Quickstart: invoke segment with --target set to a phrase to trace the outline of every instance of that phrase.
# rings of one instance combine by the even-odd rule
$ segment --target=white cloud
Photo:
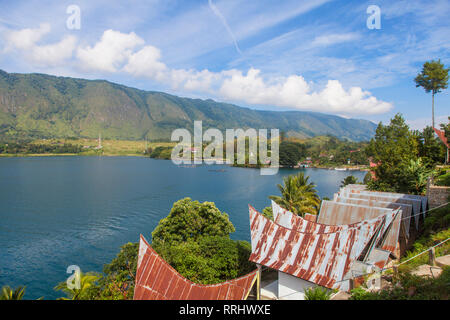
[[[128,59],[128,63],[123,67],[123,71],[139,77],[147,77],[152,78],[158,80],[164,80],[165,74],[163,73],[167,72],[167,66],[160,61],[161,53],[159,49],[153,46],[146,46],[137,52],[130,55]]]
[[[93,47],[79,48],[77,56],[85,69],[97,70],[111,72],[124,72],[134,76],[153,80],[170,86],[175,90],[206,93],[225,100],[256,105],[275,106],[297,109],[348,114],[377,114],[389,111],[393,106],[389,103],[380,101],[367,92],[356,86],[346,91],[338,80],[329,80],[326,86],[320,91],[314,91],[301,75],[292,75],[285,77],[263,77],[260,70],[251,67],[245,75],[242,71],[236,69],[213,72],[206,69],[200,71],[193,69],[172,69],[162,62],[161,50],[151,45],[140,46],[144,45],[144,41],[134,33],[126,34],[111,30],[107,30]],[[337,37],[342,41],[346,41],[352,37]],[[320,43],[331,43],[322,39]]]
[[[45,35],[49,33],[51,29],[50,24],[46,23],[42,23],[38,28],[27,28],[19,30],[9,30],[5,32],[6,48],[8,50],[16,49],[20,49],[24,50],[29,49],[35,46],[38,41]]]
[[[40,45],[38,43],[41,39],[51,31],[51,26],[47,23],[43,23],[37,28],[27,28],[19,30],[7,30],[4,37],[6,41],[6,51],[17,51],[23,55],[25,59],[39,66],[57,66],[63,64],[66,60],[71,58],[76,45],[77,39],[73,36],[66,36],[60,41],[52,44]]]
[[[312,42],[312,47],[319,46],[328,46],[336,44],[341,43],[357,40],[360,36],[356,33],[345,33],[341,34],[330,34],[316,37]]]
[[[83,48],[78,48],[77,53],[77,57],[82,64],[83,69],[90,70],[94,70],[110,72],[116,72],[121,64],[129,59],[132,53],[132,51],[136,46],[144,44],[144,40],[139,37],[133,32],[128,34],[115,31],[110,29],[105,31],[102,36],[101,40],[92,47],[88,46]]]
[[[77,42],[76,37],[72,36],[67,36],[59,42],[53,44],[40,46],[36,46],[32,48],[31,53],[30,59],[34,60],[37,64],[44,65],[52,66],[59,65],[63,64],[66,60],[71,58]]]
[[[379,101],[368,92],[358,87],[353,87],[346,91],[342,86],[340,82],[336,80],[329,80],[325,88],[321,91],[315,92],[311,91],[310,85],[301,76],[293,75],[287,77],[272,79],[265,81],[260,75],[260,70],[250,69],[246,76],[239,71],[235,71],[230,78],[224,80],[219,93],[225,98],[237,101],[243,101],[248,103],[264,105],[273,105],[281,107],[339,113],[356,114],[377,114],[389,111],[393,107],[390,103]]]

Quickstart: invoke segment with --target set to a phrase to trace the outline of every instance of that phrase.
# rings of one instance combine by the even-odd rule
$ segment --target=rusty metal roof
[[[414,217],[416,229],[418,229],[419,225],[419,217],[418,215],[421,211],[421,207],[422,203],[421,200],[416,199],[396,197],[379,195],[372,193],[361,193],[346,192],[342,193],[339,193],[339,195],[350,198],[366,199],[367,200],[382,201],[395,203],[399,203],[408,204],[412,206]]]
[[[449,142],[446,137],[445,135],[445,131],[434,128],[433,128],[435,132],[443,143],[444,143],[447,148],[450,148],[450,146]]]
[[[363,221],[359,221],[358,223],[337,225],[333,225],[320,223],[303,218],[300,216],[296,215],[282,207],[273,201],[272,202],[272,210],[275,223],[281,226],[298,232],[307,233],[334,233],[346,230],[350,228],[355,228],[359,227],[364,224],[369,224],[373,222],[369,220]],[[315,214],[314,217],[318,217]]]
[[[302,232],[284,227],[266,218],[251,206],[249,207],[252,253],[249,260],[262,265],[275,269],[328,288],[338,288],[353,264],[370,243],[373,236],[376,240],[378,235],[383,228],[388,215],[378,217],[370,221],[365,221],[350,227],[337,226],[326,226],[330,229],[320,229],[324,226],[316,226],[310,221],[302,220],[308,227]],[[340,231],[326,233],[326,231],[338,230]],[[325,231],[319,234],[318,230]]]
[[[193,283],[182,276],[156,253],[141,234],[140,239],[140,243],[134,295],[134,300],[239,300],[246,299],[251,288],[257,276],[257,270],[254,271],[242,277],[213,285],[204,285]]]
[[[400,209],[383,208],[337,202],[324,200],[322,202],[317,222],[328,225],[345,225],[373,219],[382,216],[386,216],[386,222],[382,231],[382,242],[380,248],[394,253],[397,248],[400,230],[401,218]]]
[[[317,218],[317,215],[308,213],[305,213],[304,218],[305,219],[309,221],[316,222]]]
[[[339,191],[356,193],[369,194],[391,197],[400,198],[419,200],[421,203],[421,210],[426,212],[428,203],[428,198],[425,196],[399,193],[389,192],[373,191],[369,191],[365,189],[366,185],[359,185],[365,187],[363,188],[359,187],[355,187],[355,185],[348,185],[348,186],[341,188],[341,190]]]
[[[360,205],[376,207],[385,208],[396,209],[400,208],[402,212],[402,218],[401,216],[402,225],[404,229],[406,238],[409,238],[409,235],[412,211],[412,206],[408,204],[401,203],[397,203],[382,201],[371,200],[365,199],[352,198],[348,198],[336,195],[332,201],[339,202],[343,203]]]

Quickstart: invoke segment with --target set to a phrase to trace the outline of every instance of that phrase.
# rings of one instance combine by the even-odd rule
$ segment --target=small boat
[[[345,171],[348,169],[346,168],[334,168],[334,170],[341,171]]]

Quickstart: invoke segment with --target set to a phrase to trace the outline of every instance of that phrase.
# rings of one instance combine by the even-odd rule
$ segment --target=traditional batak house
[[[317,286],[347,291],[356,283],[361,283],[363,275],[382,270],[393,260],[398,259],[412,241],[411,239],[419,225],[419,218],[424,215],[427,205],[427,197],[402,194],[367,191],[365,185],[350,185],[340,190],[334,197],[334,201],[323,201],[318,215],[306,214],[304,218],[295,215],[272,202],[272,206],[274,221],[267,219],[250,206],[250,225],[252,248],[250,259],[259,266],[264,266],[278,271],[278,280],[263,288],[263,292],[271,291],[276,299],[304,299],[306,289]]]
[[[386,210],[386,213],[375,218],[345,225],[327,225],[307,220],[293,214],[273,203],[274,221],[268,219],[251,207],[249,207],[252,252],[250,260],[258,264],[278,271],[277,289],[275,294],[278,299],[304,299],[306,289],[317,286],[348,291],[351,285],[351,280],[377,268],[375,264],[367,260],[376,244],[381,243],[385,237],[386,232],[399,212],[395,210]]]
[[[242,277],[217,284],[209,285],[204,285],[193,283],[182,276],[155,252],[141,234],[140,241],[134,295],[134,300],[246,300],[251,289],[257,278],[258,274],[256,270]]]

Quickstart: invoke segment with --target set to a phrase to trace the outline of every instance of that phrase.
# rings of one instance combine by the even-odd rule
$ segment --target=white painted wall
[[[317,286],[316,284],[293,276],[279,271],[278,274],[278,299],[283,300],[304,300],[305,298],[304,292],[308,288]]]

